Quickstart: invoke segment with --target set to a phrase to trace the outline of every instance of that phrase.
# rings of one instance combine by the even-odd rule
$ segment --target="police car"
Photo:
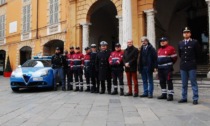
[[[13,71],[10,78],[10,82],[11,88],[14,92],[19,91],[20,88],[35,88],[33,87],[40,88],[53,88],[53,71],[51,67],[51,56],[37,56],[32,59],[25,62],[22,66],[18,66],[18,68]]]

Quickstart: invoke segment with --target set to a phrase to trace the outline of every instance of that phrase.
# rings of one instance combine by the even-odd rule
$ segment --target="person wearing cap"
[[[141,75],[143,83],[143,91],[144,91],[142,95],[140,95],[140,97],[144,97],[153,98],[154,83],[153,82],[153,71],[154,73],[157,69],[157,54],[155,49],[150,43],[147,37],[145,36],[144,35],[141,39],[142,45],[140,49],[140,52],[138,66],[138,70]]]
[[[96,70],[98,71],[98,75],[100,82],[101,86],[101,90],[100,94],[104,94],[105,92],[105,81],[107,81],[107,88],[108,94],[111,94],[111,68],[109,64],[109,61],[108,60],[111,53],[112,52],[107,49],[108,47],[108,43],[104,41],[102,41],[101,43],[100,41],[101,51],[97,54],[96,61]]]
[[[111,94],[114,95],[118,94],[117,78],[118,80],[119,78],[120,90],[120,94],[121,96],[124,95],[124,89],[123,74],[124,69],[123,68],[123,51],[121,49],[121,45],[118,43],[116,43],[115,46],[115,51],[112,52],[109,58],[109,64],[111,65],[112,73],[113,82],[114,90]]]
[[[90,73],[91,75],[90,70],[90,57],[91,51],[89,47],[86,47],[85,50],[86,54],[84,56],[84,69],[86,81],[87,87],[88,88],[84,91],[89,92],[90,90]]]
[[[128,91],[125,95],[125,96],[129,96],[138,97],[138,88],[137,71],[137,65],[138,53],[139,53],[137,48],[133,46],[133,40],[128,40],[127,43],[127,47],[124,52],[123,59],[124,64],[125,66],[125,70],[127,78],[128,86]],[[134,82],[134,95],[133,95],[132,90],[132,79]]]
[[[52,57],[51,62],[53,71],[54,79],[54,89],[56,92],[57,88],[57,83],[56,85],[57,79],[56,79],[58,75],[62,83],[62,89],[63,91],[67,90],[65,88],[64,78],[63,67],[65,66],[66,62],[66,61],[63,55],[62,55],[59,47],[56,47],[56,49],[55,53]]]
[[[75,53],[73,54],[71,64],[70,66],[72,71],[73,71],[75,82],[76,89],[73,91],[81,91],[82,93],[83,89],[83,71],[84,61],[84,57],[82,53],[80,51],[80,47],[76,47],[75,49]]]
[[[68,69],[67,79],[68,77],[67,82],[68,80],[67,84],[68,82],[67,86],[67,90],[73,90],[73,72],[71,68],[70,69],[70,64],[73,58],[73,54],[76,53],[74,51],[74,47],[72,46],[68,49],[70,49],[70,51],[67,55]]]
[[[65,88],[67,84],[67,90],[68,88],[69,78],[68,80],[69,77],[69,73],[68,75],[69,71],[68,60],[66,59],[68,59],[67,55],[68,57],[68,52],[69,51],[65,50],[63,55],[65,59],[65,63],[63,69],[64,76],[64,80]],[[67,81],[66,83],[66,79],[67,77]]]
[[[95,67],[96,65],[96,58],[98,53],[97,51],[96,44],[91,44],[91,48],[90,61],[90,68],[91,78],[91,82],[92,84],[90,85],[91,91],[91,93],[99,93],[99,82],[100,84],[98,77],[98,70],[97,72]]]
[[[173,66],[177,60],[177,56],[175,48],[173,46],[169,45],[168,40],[166,37],[163,37],[159,39],[160,44],[160,48],[158,50],[158,77],[160,81],[161,90],[162,92],[161,96],[158,97],[158,99],[167,99],[167,101],[173,101],[173,97],[174,93],[173,86],[172,78]],[[168,86],[168,91],[167,89]],[[168,97],[167,95],[168,92]]]
[[[193,104],[196,105],[198,104],[198,100],[199,96],[198,91],[198,86],[196,76],[197,63],[196,62],[199,56],[200,52],[200,46],[197,40],[191,38],[191,30],[187,27],[186,26],[183,30],[183,40],[179,42],[178,47],[178,52],[180,59],[181,57],[180,66],[180,70],[182,82],[182,96],[181,100],[178,101],[178,103],[186,103],[187,101],[188,80],[189,79],[190,79],[193,92]]]

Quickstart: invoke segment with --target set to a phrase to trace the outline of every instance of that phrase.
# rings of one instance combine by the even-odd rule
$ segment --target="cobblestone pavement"
[[[168,102],[164,100],[157,100],[157,97],[160,93],[160,87],[155,86],[154,97],[153,99],[143,98],[138,97],[138,98],[119,96],[113,96],[106,94],[101,95],[99,94],[94,94],[83,92],[64,91],[59,90],[55,92],[46,90],[24,90],[18,93],[12,92],[9,85],[9,80],[2,77],[0,77],[1,86],[0,91],[0,125],[5,126],[78,126],[189,126],[210,126],[210,88],[200,88],[200,99],[198,105],[192,105],[192,99],[191,101],[192,93],[190,88],[189,93],[188,103],[184,104],[178,104],[177,102],[180,97],[180,87],[175,87],[175,100],[172,102]],[[142,87],[140,84],[140,94],[142,91]]]

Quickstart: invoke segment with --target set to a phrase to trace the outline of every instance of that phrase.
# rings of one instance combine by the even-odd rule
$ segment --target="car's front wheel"
[[[18,92],[19,90],[19,88],[10,88],[14,91],[12,92]]]

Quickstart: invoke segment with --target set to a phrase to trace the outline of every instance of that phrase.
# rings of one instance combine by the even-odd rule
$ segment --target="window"
[[[5,1],[7,0],[0,0],[0,5],[1,5],[7,2]]]
[[[58,17],[59,7],[58,0],[50,0],[50,21],[49,21],[51,26],[51,24],[54,24],[58,23]]]
[[[0,18],[0,40],[3,40],[5,36],[5,15],[1,15]]]
[[[23,33],[31,32],[30,31],[30,10],[31,12],[30,6],[31,8],[30,3],[29,5],[25,5],[23,8]]]

